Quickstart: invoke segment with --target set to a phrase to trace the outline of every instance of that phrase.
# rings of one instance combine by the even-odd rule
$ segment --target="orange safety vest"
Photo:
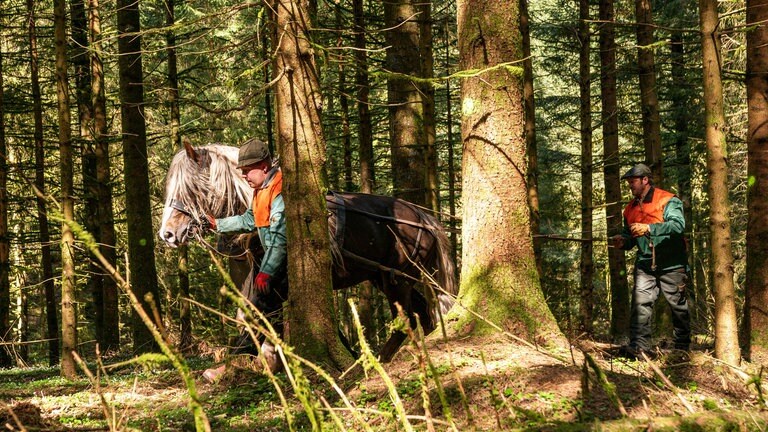
[[[663,222],[664,209],[667,203],[675,196],[673,193],[656,188],[652,188],[642,201],[634,200],[625,208],[623,215],[627,224],[639,223],[650,224],[659,223]]]
[[[282,191],[282,171],[278,169],[267,186],[254,191],[254,196],[252,204],[252,208],[254,216],[255,227],[260,228],[270,226],[270,221],[271,205],[273,201]]]

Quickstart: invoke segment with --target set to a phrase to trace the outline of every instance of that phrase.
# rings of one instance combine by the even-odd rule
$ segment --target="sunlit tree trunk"
[[[602,128],[604,155],[604,180],[606,204],[607,237],[621,233],[623,221],[622,216],[619,149],[618,120],[617,116],[618,108],[616,90],[616,50],[613,0],[599,0],[599,37],[601,72]],[[630,300],[627,280],[625,255],[623,250],[609,247],[608,252],[611,292],[611,334],[616,341],[625,339],[628,334],[629,313]]]
[[[101,30],[99,0],[89,0],[89,27],[91,35],[91,88],[93,123],[92,131],[96,163],[96,173],[98,212],[98,221],[100,245],[100,252],[109,263],[116,263],[116,254],[115,250],[116,238],[114,225],[112,189],[106,108],[103,67],[100,53],[103,48]],[[116,282],[110,277],[104,277],[102,281],[102,299],[101,312],[103,327],[101,331],[102,338],[99,340],[102,353],[120,348],[118,288]]]
[[[592,196],[593,192],[592,165],[592,136],[591,95],[590,40],[591,42],[589,23],[590,18],[589,9],[589,0],[579,0],[579,25],[578,30],[579,52],[579,78],[580,112],[581,158],[581,237],[585,240],[581,243],[580,272],[580,332],[592,333],[593,309],[593,285],[594,271],[592,234],[593,224],[592,212],[593,208]]]
[[[440,196],[438,166],[438,156],[436,142],[435,95],[435,91],[432,81],[420,83],[420,91],[422,95],[423,121],[425,154],[425,200],[426,206],[436,212],[440,212]],[[432,28],[432,0],[422,0],[420,4],[417,4],[419,29],[419,54],[421,61],[421,77],[430,81],[434,76],[434,50]]]
[[[4,84],[3,56],[2,47],[0,45],[0,335],[11,335],[10,310],[11,306],[10,301],[10,240],[8,234],[8,196],[7,192],[8,172],[8,155],[5,134]],[[5,348],[0,348],[0,367],[8,367],[12,365],[12,359]],[[7,342],[7,336],[0,336],[0,342]]]
[[[768,0],[747,0],[747,24],[754,27],[747,34],[747,81],[748,127],[748,219],[746,239],[747,245],[747,259],[745,305],[742,336],[743,350],[750,360],[764,364],[768,357],[768,106],[768,27]]]
[[[643,138],[646,158],[646,162],[650,165],[653,175],[654,183],[660,186],[664,185],[659,112],[655,72],[655,61],[653,48],[654,40],[654,27],[652,13],[651,0],[635,0],[635,13],[637,24],[636,28],[638,47],[638,67],[642,117]]]
[[[559,344],[563,342],[562,335],[545,301],[541,289],[533,251],[528,200],[526,144],[524,133],[523,79],[521,66],[498,67],[503,63],[521,61],[523,54],[519,22],[519,3],[515,1],[479,0],[459,0],[457,4],[460,66],[461,70],[487,70],[462,81],[461,104],[462,108],[463,174],[462,261],[460,299],[462,305],[514,334],[532,341]],[[472,314],[459,312],[460,316],[454,327],[459,333],[481,334],[489,329],[488,324]]]
[[[395,196],[426,207],[425,180],[426,171],[425,156],[426,146],[424,126],[423,98],[418,84],[407,77],[417,77],[421,75],[419,48],[419,28],[416,15],[418,11],[415,0],[393,0],[384,3],[385,24],[388,29],[385,33],[387,47],[386,68],[392,75],[387,78],[389,113],[389,123],[393,192]]]
[[[74,241],[73,231],[68,224],[74,220],[74,170],[71,137],[71,122],[67,68],[66,0],[54,0],[54,27],[56,84],[57,90],[60,168],[61,196],[60,203],[63,220],[61,230],[61,253],[62,267],[61,290],[62,353],[60,369],[62,376],[69,379],[76,379],[77,367],[74,356],[77,349],[77,317],[75,288]]]
[[[154,256],[154,237],[150,204],[148,159],[143,94],[143,70],[142,66],[139,5],[139,0],[118,0],[117,7],[120,97],[125,189],[126,193],[126,215],[128,231],[128,242],[130,281],[131,288],[149,316],[155,316],[150,307],[151,302],[157,309],[157,316],[162,317],[162,312]],[[158,350],[157,344],[138,314],[134,311],[132,321],[134,352],[139,353]],[[147,299],[148,293],[153,299]]]
[[[728,187],[727,146],[725,135],[725,122],[720,65],[717,0],[700,0],[699,4],[702,48],[706,138],[707,150],[707,167],[709,175],[708,190],[710,209],[710,228],[713,280],[713,288],[715,304],[715,356],[719,359],[737,366],[740,361],[740,351],[738,345],[737,326],[733,277],[733,258],[731,248],[729,187]]]
[[[308,13],[308,0],[278,0],[276,4],[277,18],[277,67],[281,77],[276,86],[277,141],[280,151],[284,175],[283,196],[285,200],[288,231],[288,271],[290,288],[288,306],[288,336],[297,353],[310,360],[325,364],[337,371],[343,371],[351,362],[351,357],[338,338],[338,319],[333,307],[331,276],[331,260],[325,200],[325,192],[327,188],[325,144],[320,118],[321,97],[316,66],[309,41],[310,17]]]
[[[49,341],[49,365],[58,364],[60,356],[58,317],[50,245],[50,237],[45,197],[37,196],[38,221],[40,234],[41,254],[41,264],[46,306],[47,337]],[[35,186],[40,194],[45,195],[45,150],[43,136],[42,104],[39,77],[39,68],[34,4],[34,0],[27,0],[30,61],[30,71],[34,126],[35,160],[36,173],[35,178]]]

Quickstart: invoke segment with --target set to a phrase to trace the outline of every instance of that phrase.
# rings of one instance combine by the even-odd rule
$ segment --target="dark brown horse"
[[[368,280],[385,295],[394,317],[396,313],[395,304],[399,304],[411,318],[411,326],[415,325],[417,314],[426,333],[436,329],[440,315],[447,312],[458,289],[455,276],[455,266],[450,256],[450,244],[441,224],[432,216],[411,203],[395,198],[367,194],[331,192],[326,196],[329,213],[329,231],[334,259],[333,274],[334,289],[348,288]],[[219,217],[242,213],[250,204],[253,192],[236,168],[237,148],[221,145],[212,145],[194,148],[185,142],[185,149],[175,156],[170,166],[166,182],[166,202],[159,236],[168,245],[174,247],[184,243],[193,236],[195,227],[203,223],[206,213]],[[389,361],[406,336],[401,332],[394,332],[379,352],[382,360]],[[230,261],[231,266],[239,276],[232,279],[242,287],[247,272],[238,261]],[[439,289],[435,290],[424,282],[426,273],[436,281]]]

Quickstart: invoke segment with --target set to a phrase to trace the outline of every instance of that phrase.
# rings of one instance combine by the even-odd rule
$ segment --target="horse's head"
[[[166,244],[173,247],[186,243],[194,233],[196,228],[202,226],[206,213],[217,217],[222,217],[240,213],[249,206],[252,198],[252,190],[241,176],[236,167],[238,148],[222,145],[211,145],[195,148],[185,139],[184,149],[175,155],[169,168],[166,180],[166,189],[165,205],[159,235]]]

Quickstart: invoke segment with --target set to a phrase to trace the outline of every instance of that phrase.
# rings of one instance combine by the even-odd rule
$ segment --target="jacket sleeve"
[[[265,254],[261,262],[260,271],[273,276],[286,265],[287,255],[287,241],[285,213],[284,215],[285,206],[282,195],[278,195],[272,202],[270,210],[270,226],[260,229],[263,239],[263,245],[265,250]]]
[[[219,219],[216,219],[216,225],[217,227],[216,232],[221,233],[235,233],[250,232],[254,231],[255,227],[254,217],[252,208],[249,208],[242,214]]]
[[[685,220],[682,201],[678,197],[673,197],[666,205],[664,209],[663,216],[664,222],[650,225],[650,234],[652,238],[656,236],[683,235],[685,228]]]

